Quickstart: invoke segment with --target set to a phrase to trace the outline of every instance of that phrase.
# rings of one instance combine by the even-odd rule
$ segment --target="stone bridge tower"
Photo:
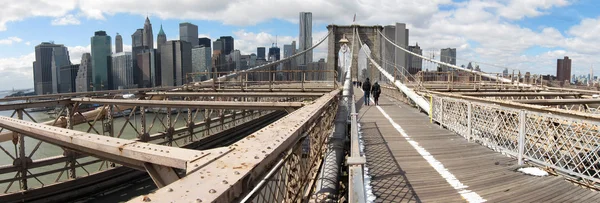
[[[353,29],[357,27],[361,40],[368,45],[372,53],[371,55],[377,63],[381,64],[381,40],[383,40],[379,35],[377,31],[382,31],[384,27],[377,25],[373,26],[351,25],[327,25],[328,31],[332,31],[332,35],[328,39],[327,70],[336,70],[338,75],[337,79],[339,82],[341,72],[339,69],[339,64],[338,53],[340,49],[339,41],[345,36],[350,42],[349,48],[354,50],[352,64],[352,80],[355,81],[358,77],[358,55],[360,47],[358,44],[358,39],[353,39]],[[375,71],[373,65],[369,66],[370,77],[374,77]]]

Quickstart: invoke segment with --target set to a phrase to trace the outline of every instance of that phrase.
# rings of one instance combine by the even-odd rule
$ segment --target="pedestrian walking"
[[[375,82],[372,87],[371,91],[373,95],[375,105],[377,106],[379,105],[378,100],[379,102],[379,98],[381,91],[380,84],[379,86],[378,82]]]
[[[362,84],[362,88],[364,92],[364,101],[365,105],[369,106],[369,101],[371,88],[371,84],[369,78],[366,78],[365,82]]]

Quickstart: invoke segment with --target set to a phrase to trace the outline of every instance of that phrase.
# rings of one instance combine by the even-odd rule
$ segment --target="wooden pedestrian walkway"
[[[362,91],[355,89],[365,153],[374,194],[377,198],[375,202],[543,202],[600,202],[600,193],[571,183],[559,176],[536,177],[516,171],[523,166],[518,166],[516,160],[501,154],[476,143],[470,143],[462,137],[431,123],[428,116],[405,104],[382,95],[379,106],[363,106]]]

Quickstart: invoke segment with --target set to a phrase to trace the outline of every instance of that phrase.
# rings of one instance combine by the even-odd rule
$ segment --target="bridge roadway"
[[[576,185],[559,176],[536,177],[518,172],[519,167],[515,159],[508,157],[479,144],[468,141],[456,134],[431,123],[428,117],[414,108],[384,95],[380,97],[380,106],[365,106],[362,91],[355,89],[362,135],[365,146],[364,150],[374,195],[376,196],[375,202],[466,202],[479,202],[483,201],[494,202],[600,202],[600,193]]]

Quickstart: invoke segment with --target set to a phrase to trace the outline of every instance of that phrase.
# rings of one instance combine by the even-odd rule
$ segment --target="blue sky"
[[[122,35],[126,46],[131,44],[131,34],[138,28],[143,27],[145,16],[149,14],[156,35],[162,23],[168,39],[177,39],[179,22],[190,22],[199,26],[199,35],[207,35],[213,40],[221,36],[234,36],[236,48],[247,54],[255,51],[257,46],[270,46],[276,35],[280,47],[298,38],[298,12],[303,11],[313,12],[313,42],[326,35],[326,24],[350,24],[355,12],[359,24],[371,25],[376,24],[383,25],[404,22],[410,30],[410,44],[418,43],[426,51],[450,47],[458,48],[459,65],[473,61],[505,67],[519,71],[554,75],[556,59],[567,55],[573,58],[573,73],[586,75],[591,65],[600,63],[597,57],[600,40],[596,33],[600,32],[600,15],[597,3],[591,0],[498,0],[434,0],[430,1],[414,0],[382,0],[378,1],[366,0],[347,1],[343,0],[277,0],[271,1],[249,0],[234,2],[215,0],[205,0],[197,2],[182,0],[167,1],[155,0],[133,0],[124,2],[119,0],[106,0],[16,1],[8,3],[14,6],[0,8],[0,73],[0,89],[32,87],[32,66],[34,46],[44,41],[52,41],[69,47],[72,62],[79,62],[81,54],[88,51],[90,38],[96,30],[103,30],[113,37],[117,32]],[[315,52],[315,59],[324,57],[327,46],[320,46]],[[503,68],[481,65],[485,72],[501,72]]]

